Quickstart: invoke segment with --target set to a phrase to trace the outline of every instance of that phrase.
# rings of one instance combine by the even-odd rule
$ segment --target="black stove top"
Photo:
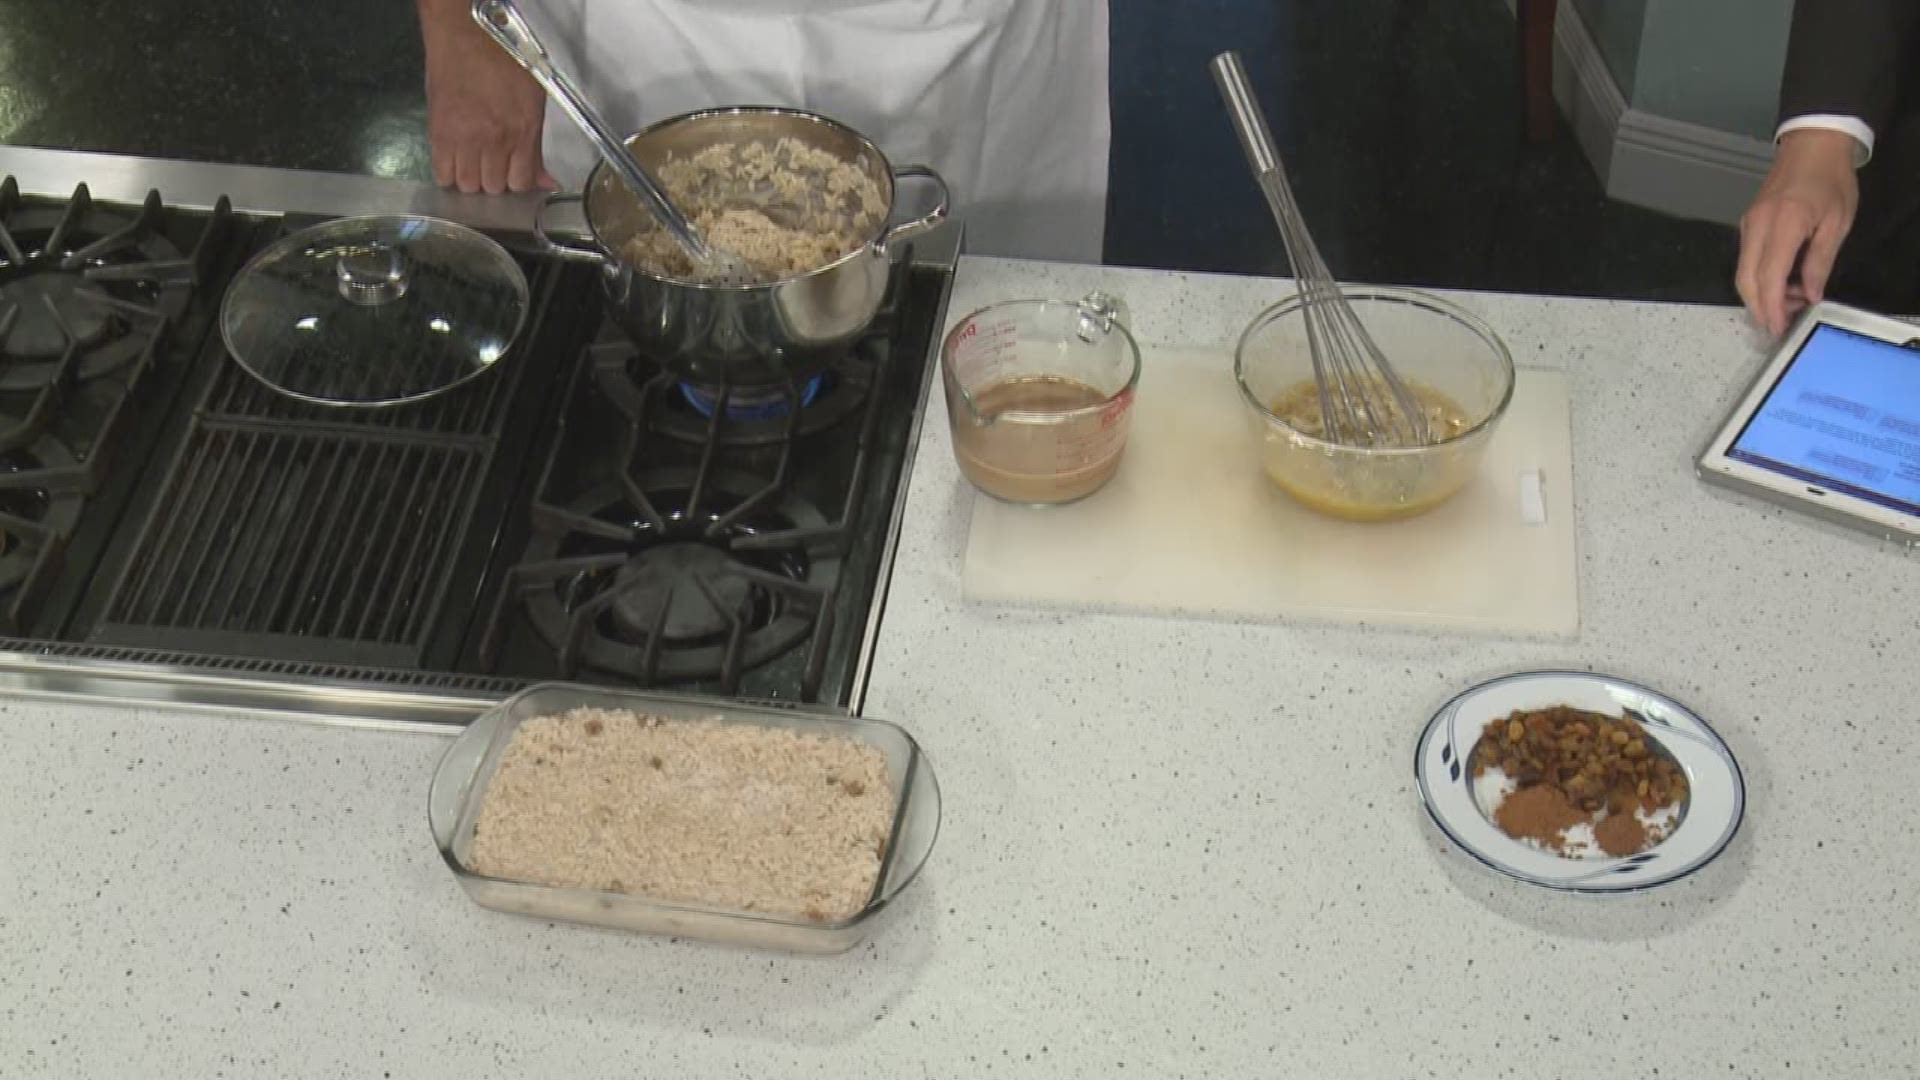
[[[68,201],[22,198],[9,180],[0,190],[0,635],[0,650],[381,687],[501,693],[554,678],[778,701],[856,705],[865,632],[882,588],[893,516],[951,269],[901,263],[875,328],[820,377],[777,387],[686,386],[637,351],[602,318],[594,269],[520,250],[536,311],[511,355],[485,378],[428,402],[380,410],[332,409],[286,399],[261,386],[227,357],[217,330],[218,297],[245,257],[307,221],[168,209],[157,192],[140,207],[96,205],[82,186]]]

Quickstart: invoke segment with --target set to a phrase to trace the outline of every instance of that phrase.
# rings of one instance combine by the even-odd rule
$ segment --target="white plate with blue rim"
[[[1657,691],[1612,676],[1570,671],[1535,671],[1510,674],[1472,687],[1443,705],[1428,722],[1417,745],[1416,776],[1425,808],[1436,825],[1456,847],[1493,870],[1534,886],[1579,893],[1616,894],[1645,890],[1684,878],[1707,865],[1728,846],[1744,817],[1745,787],[1740,768],[1723,739],[1690,708]],[[1563,706],[1634,720],[1686,774],[1688,793],[1678,820],[1661,840],[1638,854],[1621,858],[1580,858],[1561,855],[1507,835],[1491,819],[1484,792],[1478,797],[1470,758],[1488,722],[1514,713]]]

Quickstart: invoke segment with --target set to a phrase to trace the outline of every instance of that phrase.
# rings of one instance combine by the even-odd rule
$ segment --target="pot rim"
[[[660,120],[624,137],[622,144],[627,147],[650,134],[677,125],[695,122],[718,116],[789,116],[816,123],[852,138],[878,161],[886,181],[886,212],[871,235],[843,256],[815,268],[772,281],[743,284],[705,282],[652,273],[617,255],[602,237],[587,199],[603,170],[609,168],[604,161],[597,161],[581,187],[580,210],[594,242],[609,262],[640,277],[679,288],[720,293],[740,293],[770,289],[820,275],[870,255],[889,230],[897,189],[893,164],[874,142],[844,123],[821,114],[784,106],[749,105],[701,108]]]

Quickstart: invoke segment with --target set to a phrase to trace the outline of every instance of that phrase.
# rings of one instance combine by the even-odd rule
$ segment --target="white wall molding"
[[[1747,206],[1772,163],[1772,143],[1656,115],[1633,108],[1622,93],[1573,3],[1561,0],[1556,17],[1554,95],[1581,148],[1599,176],[1608,197],[1674,215],[1734,224]]]
[[[1580,147],[1594,167],[1604,186],[1610,171],[1615,135],[1630,105],[1609,70],[1602,53],[1569,0],[1562,0],[1555,23],[1554,96]]]
[[[1630,108],[1622,117],[1614,139],[1611,167],[1605,177],[1608,196],[1680,216],[1735,224],[1752,199],[1773,162],[1773,147],[1770,142],[1732,134]]]

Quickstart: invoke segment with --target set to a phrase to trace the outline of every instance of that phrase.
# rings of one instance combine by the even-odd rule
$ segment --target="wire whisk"
[[[1229,110],[1240,141],[1282,235],[1296,279],[1326,438],[1335,443],[1362,446],[1421,446],[1435,441],[1423,405],[1368,333],[1326,265],[1307,228],[1258,99],[1254,95],[1237,52],[1228,51],[1213,58],[1210,67]]]

